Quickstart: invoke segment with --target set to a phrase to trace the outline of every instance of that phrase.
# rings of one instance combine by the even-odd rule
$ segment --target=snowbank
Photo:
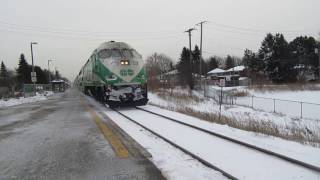
[[[7,100],[0,100],[0,108],[13,106],[27,103],[31,103],[40,101],[47,100],[47,97],[53,94],[53,92],[52,91],[48,91],[43,94],[38,94],[37,92],[37,95],[32,97],[28,97],[24,98],[25,97],[15,98],[11,98]]]

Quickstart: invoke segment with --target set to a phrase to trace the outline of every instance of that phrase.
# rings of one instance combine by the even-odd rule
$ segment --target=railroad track
[[[180,121],[173,118],[169,117],[156,113],[155,112],[143,109],[144,108],[135,107],[136,109],[155,115],[166,119],[179,124],[192,128],[211,135],[221,138],[226,140],[243,146],[249,148],[253,149],[266,154],[272,156],[279,158],[283,160],[300,166],[320,173],[320,167],[315,166],[311,164],[286,156],[272,151],[258,147],[248,143],[234,139],[224,135],[217,133],[186,123]]]
[[[262,153],[267,156],[288,162],[294,165],[294,166],[298,166],[312,172],[316,174],[320,177],[320,168],[311,164],[306,163],[287,156],[270,151],[238,140],[210,131],[201,128],[178,120],[173,118],[162,115],[155,112],[136,107],[136,110],[142,111],[146,113],[151,114],[154,116],[158,116],[159,118],[167,120],[176,124],[181,125],[199,132],[204,133],[210,136],[221,139],[245,148]],[[185,147],[183,147],[169,138],[153,129],[148,127],[144,123],[138,122],[140,120],[134,120],[135,116],[128,115],[116,109],[112,109],[119,114],[127,119],[132,122],[147,130],[156,136],[162,139],[168,143],[179,149],[205,165],[210,168],[220,172],[226,177],[230,179],[241,179],[244,177],[238,177],[218,166],[213,164],[204,158],[194,152]]]
[[[117,109],[112,108],[112,109],[130,121],[134,123],[147,130],[156,136],[160,138],[178,149],[187,154],[193,158],[197,160],[206,166],[210,168],[220,172],[226,177],[233,180],[239,180],[236,177],[209,162],[193,153],[182,147],[165,137],[147,127],[131,118],[117,110]]]

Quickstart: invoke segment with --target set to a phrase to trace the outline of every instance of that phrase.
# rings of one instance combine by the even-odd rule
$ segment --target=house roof
[[[225,71],[231,72],[229,71],[242,71],[246,68],[245,67],[241,65],[242,66],[236,66]]]
[[[208,74],[222,73],[226,71],[225,70],[218,68],[216,68],[212,70],[207,73]]]
[[[178,70],[176,69],[171,71],[170,71],[163,74],[164,75],[173,75],[178,74]]]
[[[51,82],[55,83],[60,82],[65,82],[65,81],[60,79],[58,80],[52,80]]]

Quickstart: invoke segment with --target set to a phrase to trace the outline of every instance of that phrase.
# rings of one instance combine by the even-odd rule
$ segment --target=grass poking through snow
[[[178,112],[198,118],[202,120],[225,125],[235,128],[247,131],[278,137],[289,140],[299,142],[299,143],[311,145],[315,147],[320,147],[320,121],[318,125],[306,126],[299,123],[294,122],[299,120],[291,119],[293,122],[281,123],[275,123],[273,118],[268,120],[264,119],[259,119],[260,116],[255,116],[243,114],[240,117],[239,114],[225,113],[229,109],[235,108],[231,106],[225,106],[222,114],[220,118],[218,111],[212,111],[200,110],[192,107],[200,106],[206,103],[212,105],[212,101],[202,97],[187,93],[176,91],[162,89],[153,92],[153,94],[157,95],[159,99],[165,100],[166,104],[154,102],[151,100],[150,104],[169,110]],[[275,117],[280,116],[275,114],[270,117]],[[216,103],[217,108],[219,106]]]

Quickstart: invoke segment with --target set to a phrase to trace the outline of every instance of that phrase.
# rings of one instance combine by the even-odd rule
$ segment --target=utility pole
[[[48,76],[49,84],[51,84],[51,77],[50,66],[50,62],[53,60],[48,60]]]
[[[207,22],[208,21],[202,21],[199,23],[195,25],[200,25],[201,29],[200,42],[200,64],[199,62],[200,66],[199,72],[200,76],[200,88],[201,90],[202,75],[202,58],[203,60],[202,53],[202,44],[203,30],[203,24]]]
[[[203,35],[203,24],[209,22],[207,21],[202,21],[199,23],[195,25],[200,25],[201,30],[200,41],[200,76],[201,78],[202,70],[202,65],[201,67],[202,61],[202,45],[203,39],[202,41],[203,37],[202,39]]]
[[[190,28],[184,32],[188,33],[189,37],[189,57],[191,70],[191,74],[193,77],[192,73],[193,75],[192,66],[192,56],[191,41],[191,33],[193,30],[197,30],[194,28]]]
[[[36,89],[35,84],[37,80],[37,78],[36,74],[34,70],[34,66],[33,51],[33,45],[39,44],[36,42],[32,42],[30,43],[31,49],[31,53],[32,65],[31,80],[33,84],[34,91],[34,95],[36,95]]]

